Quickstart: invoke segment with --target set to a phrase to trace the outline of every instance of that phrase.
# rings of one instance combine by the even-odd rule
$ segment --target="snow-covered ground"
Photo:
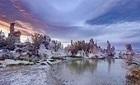
[[[0,60],[0,64],[5,66],[12,65],[20,65],[18,64],[27,65],[33,65],[35,63],[32,62],[19,60],[6,59],[1,61]]]
[[[60,81],[59,81],[53,77],[51,72],[52,72],[50,68],[51,67],[47,65],[43,66],[39,65],[34,65],[36,66],[29,66],[23,67],[25,66],[13,67],[1,68],[0,71],[0,85],[62,85]]]

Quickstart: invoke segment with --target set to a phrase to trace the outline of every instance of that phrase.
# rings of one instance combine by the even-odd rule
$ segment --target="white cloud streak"
[[[51,23],[57,25],[70,25],[77,24],[83,22],[84,22],[89,19],[91,18],[95,18],[105,13],[110,9],[117,4],[121,0],[106,0],[108,1],[104,0],[42,0],[44,1],[36,0],[33,1],[29,0],[23,0],[23,2],[25,2],[29,5],[30,9],[32,9],[33,12],[41,16],[45,20],[49,23]]]

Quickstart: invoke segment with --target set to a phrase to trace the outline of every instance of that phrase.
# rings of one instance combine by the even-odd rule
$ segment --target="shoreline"
[[[49,65],[49,64],[44,65],[36,64],[38,65],[18,66],[8,67],[4,68],[0,68],[0,75],[1,73],[0,79],[0,83],[1,81],[3,85],[20,85],[18,84],[23,85],[64,85],[62,84],[67,85],[72,85],[68,83],[73,83],[74,82],[73,81],[69,81],[68,79],[65,79],[65,77],[61,77],[61,72],[59,72],[59,71],[61,68],[58,70],[57,65],[60,65],[61,66],[61,64],[65,63],[65,64],[69,62],[71,61],[69,60],[77,60],[78,58],[76,59],[64,60],[64,63],[63,61],[53,65]],[[96,59],[87,59],[83,58],[86,60],[96,60]],[[101,60],[103,59],[97,59],[97,60],[100,60],[103,61],[107,59]],[[114,59],[117,60],[118,62],[118,59]],[[82,58],[81,58],[79,59],[84,59]],[[74,81],[75,82],[76,82],[78,81]],[[123,60],[122,58],[121,60]],[[66,60],[66,63],[65,62]]]
[[[24,60],[20,60],[8,59],[0,60],[0,68],[6,67],[9,66],[7,67],[14,66],[23,66],[34,65],[41,64],[39,65],[43,64],[41,65],[51,64],[49,65],[57,64],[58,63],[67,60],[65,61],[69,60],[73,60],[82,59],[95,60],[100,60],[113,59],[126,59],[124,58],[90,58],[76,57],[67,57],[64,59],[49,59],[41,61],[36,63]]]

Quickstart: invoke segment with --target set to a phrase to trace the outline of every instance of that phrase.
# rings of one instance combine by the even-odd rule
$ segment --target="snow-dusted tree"
[[[44,38],[45,41],[42,43],[45,45],[46,49],[49,49],[50,41],[51,43],[51,38],[49,36],[45,35]]]
[[[5,43],[6,45],[6,49],[10,50],[14,50],[15,48],[15,40],[13,36],[8,36],[6,39]]]
[[[4,32],[0,31],[0,49],[3,49],[5,46],[5,36]]]
[[[60,49],[62,48],[62,46],[61,42],[60,42],[53,40],[52,41],[50,44],[50,49],[56,52]]]
[[[42,42],[43,43],[45,40],[46,42],[46,39],[43,35],[38,33],[34,33],[32,36],[33,46],[34,44],[35,49],[39,49],[39,48]]]

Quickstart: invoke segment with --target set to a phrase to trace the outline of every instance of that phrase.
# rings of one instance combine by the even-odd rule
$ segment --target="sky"
[[[92,38],[98,42],[103,43],[101,42],[105,42],[108,40],[115,44],[121,44],[130,43],[135,44],[139,48],[140,38],[140,0],[0,0],[0,22],[1,27],[3,24],[2,22],[6,23],[15,22],[18,24],[18,30],[20,30],[26,35],[27,35],[35,31],[38,32],[46,34],[50,36],[54,39],[56,39],[66,43],[71,41],[69,40],[88,40]]]

